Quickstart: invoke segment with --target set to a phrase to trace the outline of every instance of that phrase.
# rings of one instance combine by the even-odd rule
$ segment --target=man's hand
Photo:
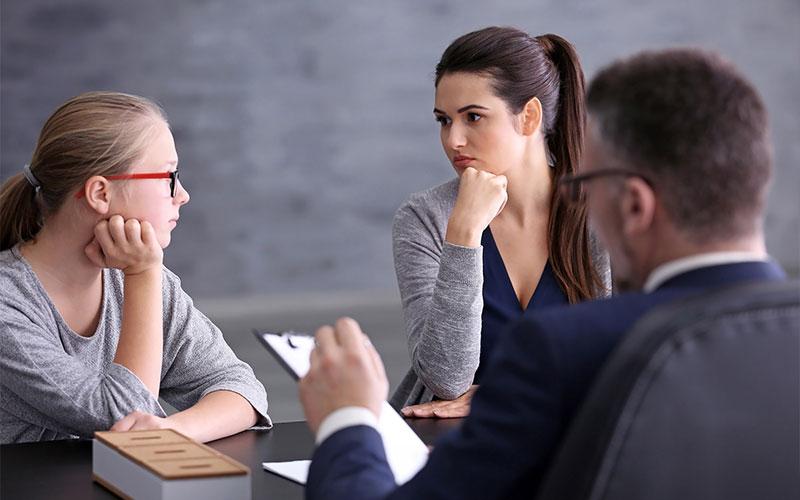
[[[334,327],[324,326],[316,331],[316,348],[311,352],[309,372],[300,381],[299,386],[300,398],[309,427],[315,435],[323,420],[332,412],[342,407],[355,406],[368,408],[378,419],[382,405],[388,393],[388,382],[381,359],[355,320],[348,318],[339,318]]]
[[[178,430],[176,426],[167,418],[158,417],[141,411],[134,411],[116,422],[109,430],[116,432],[121,432],[133,430],[149,430],[170,428]]]
[[[463,395],[453,400],[438,400],[402,408],[401,412],[405,417],[428,418],[455,418],[466,417],[470,411],[471,400],[479,385],[472,385]]]
[[[155,270],[159,272],[163,259],[163,251],[158,242],[154,229],[149,222],[141,222],[135,219],[124,220],[121,215],[115,215],[106,220],[100,221],[94,228],[94,238],[85,249],[86,256],[96,265],[103,268],[116,268],[121,270],[127,275],[139,274],[149,270]]]

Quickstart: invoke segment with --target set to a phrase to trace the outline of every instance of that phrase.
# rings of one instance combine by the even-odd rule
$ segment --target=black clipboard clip
[[[309,334],[303,332],[287,331],[276,333],[260,331],[254,328],[252,332],[263,346],[269,351],[279,364],[293,379],[298,380],[301,376],[287,359],[295,356],[283,348],[278,344],[274,345],[270,343],[270,339],[273,343],[277,340],[281,342],[285,340],[285,346],[288,346],[290,351],[303,349],[307,349],[309,338],[313,343],[313,337]],[[298,342],[300,339],[307,340],[303,343]]]
[[[308,337],[309,335],[305,333],[292,331],[286,331],[281,333],[281,335],[286,336],[288,345],[293,348],[300,348],[301,346],[296,342],[295,337]]]

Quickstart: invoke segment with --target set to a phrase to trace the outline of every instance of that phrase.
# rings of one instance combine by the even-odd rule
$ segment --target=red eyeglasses
[[[179,178],[178,169],[175,170],[170,172],[149,173],[127,174],[122,174],[106,176],[104,177],[108,180],[125,180],[148,179],[170,179],[170,191],[171,197],[175,198]],[[85,194],[85,190],[81,190],[76,193],[75,198],[82,198]]]

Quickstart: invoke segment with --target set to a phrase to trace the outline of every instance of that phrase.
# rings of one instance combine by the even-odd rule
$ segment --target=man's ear
[[[83,190],[88,206],[99,214],[104,215],[109,213],[111,201],[110,184],[106,178],[101,176],[93,176],[84,183]]]
[[[622,224],[623,237],[630,239],[638,237],[652,229],[655,218],[657,200],[651,187],[643,179],[636,177],[630,177],[625,180],[620,193],[620,203],[619,207]]]
[[[526,104],[522,111],[522,133],[525,135],[532,135],[540,128],[542,120],[542,107],[541,103],[537,97],[532,97]]]

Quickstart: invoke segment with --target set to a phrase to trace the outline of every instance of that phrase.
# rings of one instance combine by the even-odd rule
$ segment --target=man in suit
[[[318,442],[307,483],[307,498],[477,499],[534,497],[552,454],[606,358],[639,318],[657,305],[739,283],[785,279],[782,270],[767,258],[762,228],[763,212],[771,167],[766,110],[756,91],[731,65],[712,54],[686,49],[643,53],[605,68],[591,83],[587,96],[589,116],[585,157],[579,174],[562,181],[563,195],[586,200],[593,225],[609,252],[618,290],[631,290],[609,299],[541,311],[517,323],[504,337],[502,345],[491,361],[463,425],[437,442],[425,467],[410,481],[398,488],[386,461],[381,439],[374,426],[388,388],[381,361],[354,320],[346,319],[319,329],[308,375],[300,383],[300,394],[309,424]]]

